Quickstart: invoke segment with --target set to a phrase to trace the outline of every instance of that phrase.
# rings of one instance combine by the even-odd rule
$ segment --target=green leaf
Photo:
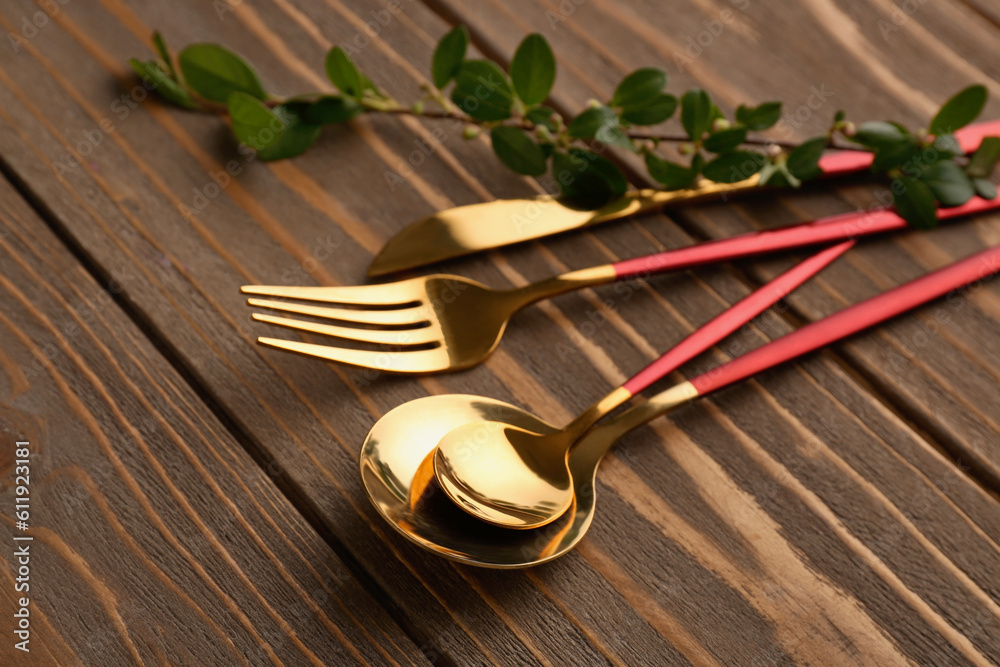
[[[267,95],[256,73],[240,56],[217,44],[203,43],[189,46],[180,52],[178,59],[179,66],[188,86],[204,98],[216,102],[225,103],[232,92],[242,92],[258,99],[265,99]]]
[[[555,125],[552,120],[552,116],[556,113],[554,109],[546,106],[536,106],[526,112],[525,117],[534,124],[547,127],[551,130],[555,130]]]
[[[951,160],[945,160],[934,164],[920,175],[919,179],[930,188],[936,198],[945,207],[959,206],[969,200],[976,193],[970,179],[958,164]]]
[[[678,105],[677,97],[667,93],[657,93],[642,104],[626,107],[622,111],[621,116],[625,121],[637,125],[653,125],[663,122],[672,116]]]
[[[636,149],[633,142],[619,125],[610,125],[600,128],[595,136],[596,140],[605,144],[617,146],[629,151],[635,151]]]
[[[884,145],[876,149],[870,171],[877,173],[882,173],[894,168],[906,166],[913,166],[917,164],[911,161],[920,154],[921,150],[914,138],[914,141],[901,141]]]
[[[735,183],[747,179],[761,170],[767,161],[761,153],[743,150],[725,154],[707,163],[702,171],[705,177],[713,181],[721,183]]]
[[[786,168],[791,175],[801,181],[809,180],[819,176],[823,173],[818,164],[826,147],[827,137],[816,137],[805,142],[791,151],[786,160]]]
[[[856,133],[851,139],[855,142],[869,147],[878,148],[905,142],[909,143],[914,141],[913,136],[905,132],[896,124],[883,121],[872,121],[863,123],[857,127]]]
[[[538,176],[545,173],[547,166],[546,157],[541,147],[523,131],[517,128],[506,126],[500,126],[492,129],[491,133],[492,145],[494,152],[503,164],[516,173],[531,176]]]
[[[556,77],[556,61],[550,46],[542,35],[535,33],[527,36],[521,43],[516,51],[510,66],[510,76],[517,95],[526,105],[531,106],[543,102],[548,96]]]
[[[961,146],[957,139],[951,134],[941,134],[936,136],[932,144],[933,148],[941,153],[945,153],[953,157],[956,156],[964,155],[965,151],[963,151]]]
[[[235,92],[229,98],[227,105],[229,109],[229,119],[233,125],[233,132],[240,141],[253,148],[265,145],[268,139],[266,132],[264,137],[259,136],[262,130],[266,128],[271,130],[272,135],[281,129],[281,120],[259,100],[245,93]]]
[[[366,89],[375,89],[369,79],[359,71],[346,53],[340,46],[331,49],[327,54],[325,61],[325,67],[328,78],[341,92],[349,96],[360,99]]]
[[[585,208],[598,208],[614,198],[623,195],[628,188],[628,182],[618,167],[604,158],[586,150],[572,148],[567,152],[556,151],[553,156],[553,173],[564,195],[573,205]]]
[[[991,175],[998,160],[1000,160],[1000,137],[985,137],[976,151],[971,157],[968,165],[966,171],[970,177],[977,178],[987,178]]]
[[[152,41],[171,78],[175,78],[176,74],[170,53],[162,36],[158,31],[154,31],[152,35]]]
[[[767,185],[777,187],[798,187],[802,184],[799,179],[790,173],[786,161],[768,161],[761,170],[759,178],[759,186]]]
[[[681,122],[687,134],[692,141],[699,141],[710,126],[713,118],[713,104],[707,92],[700,89],[693,89],[686,92],[681,99]]]
[[[567,128],[569,135],[576,138],[587,139],[592,138],[607,144],[614,145],[630,150],[635,150],[632,142],[625,134],[620,125],[619,117],[614,110],[606,106],[589,108],[572,120]]]
[[[642,68],[631,73],[620,82],[613,95],[610,105],[625,108],[645,106],[659,93],[667,86],[667,74],[662,70],[655,68]]]
[[[463,63],[456,77],[456,83],[450,99],[464,111],[477,120],[488,121],[504,120],[510,117],[513,103],[513,92],[505,74],[495,63],[485,60],[468,60]]]
[[[991,200],[997,198],[997,186],[991,181],[985,178],[974,178],[972,181],[974,187],[977,195],[985,199]]]
[[[912,177],[904,176],[893,182],[900,184],[899,188],[893,188],[895,206],[900,215],[912,226],[918,229],[931,229],[937,225],[936,201],[933,193],[927,185]],[[896,189],[900,190],[897,195]]]
[[[240,141],[255,149],[261,159],[267,161],[287,158],[302,154],[319,136],[320,127],[306,123],[296,114],[287,108],[279,107],[272,111],[254,97],[241,92],[233,92],[227,102],[234,135]]]
[[[618,125],[618,117],[614,110],[606,106],[588,108],[572,119],[567,128],[570,137],[585,139],[593,138],[601,128],[607,125]]]
[[[701,153],[695,153],[692,159],[691,164],[691,169],[696,175],[701,173],[704,167],[705,163],[705,159]]]
[[[454,28],[443,37],[435,49],[432,60],[432,77],[434,85],[439,89],[443,88],[457,75],[465,56],[469,40],[468,30],[463,24]]]
[[[693,184],[698,175],[698,171],[689,167],[662,159],[650,153],[646,155],[645,160],[647,168],[651,176],[670,190],[685,188]]]
[[[321,130],[321,126],[309,123],[283,106],[279,106],[275,110],[276,115],[283,121],[284,129],[265,149],[258,151],[258,155],[262,160],[267,161],[289,158],[299,155],[309,148],[318,138]]]
[[[981,112],[986,102],[988,94],[987,89],[981,85],[973,85],[961,91],[945,102],[932,121],[929,128],[931,134],[940,134],[951,133],[973,121]]]
[[[739,106],[736,112],[736,118],[737,122],[745,126],[750,130],[755,131],[765,130],[775,125],[780,119],[782,106],[781,102],[773,101],[764,103],[755,107]]]
[[[703,145],[706,150],[715,153],[724,153],[729,152],[735,149],[745,141],[747,134],[747,128],[743,127],[732,127],[712,133],[704,140]]]
[[[167,100],[185,108],[192,109],[197,108],[197,104],[191,97],[188,92],[167,74],[156,62],[145,62],[132,58],[129,63],[139,76],[148,79],[150,83],[161,96]]]
[[[353,98],[331,95],[326,95],[310,103],[305,103],[300,107],[293,107],[291,103],[286,106],[298,114],[303,121],[309,124],[316,125],[332,124],[346,121],[362,113],[362,108]]]
[[[230,95],[227,105],[234,134],[238,140],[256,149],[266,146],[282,128],[282,122],[270,109],[254,97],[242,92],[235,92]]]

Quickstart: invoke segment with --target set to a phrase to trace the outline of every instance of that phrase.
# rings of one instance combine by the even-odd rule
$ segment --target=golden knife
[[[451,208],[411,223],[390,239],[373,260],[367,271],[370,276],[380,276],[482,251],[585,227],[680,203],[698,201],[723,195],[742,193],[758,189],[759,175],[729,185],[702,180],[693,188],[670,191],[643,189],[633,191],[597,210],[581,210],[565,205],[553,196],[493,201]],[[826,176],[841,175],[863,170],[871,166],[872,154],[867,152],[839,151],[824,156],[818,164]],[[975,151],[984,136],[1000,135],[1000,120],[970,125],[954,134],[965,152]]]

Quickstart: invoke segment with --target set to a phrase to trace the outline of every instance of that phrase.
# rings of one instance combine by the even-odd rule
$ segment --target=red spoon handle
[[[613,263],[617,280],[688,268],[782,250],[837,241],[906,228],[907,222],[891,210],[877,209],[873,211],[856,211],[772,230],[747,233],[732,237]],[[975,197],[959,207],[938,209],[938,217],[943,220],[993,209],[1000,208],[1000,198],[989,200]]]
[[[1000,245],[976,254],[949,266],[859,303],[805,326],[695,378],[690,381],[700,396],[712,392],[873,326],[962,287],[1000,271]]]
[[[826,249],[800,263],[796,266],[770,281],[707,323],[622,385],[633,396],[727,337],[812,277],[853,246],[856,241],[850,240]]]

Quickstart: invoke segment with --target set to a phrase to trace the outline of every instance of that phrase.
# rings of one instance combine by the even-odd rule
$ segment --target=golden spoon
[[[568,552],[581,540],[592,522],[596,504],[595,481],[597,468],[605,453],[627,432],[681,405],[688,396],[695,379],[663,392],[592,428],[569,453],[569,468],[576,494],[569,511],[545,527],[529,530],[510,530],[479,521],[458,509],[438,488],[429,467],[436,445],[448,432],[474,421],[500,421],[540,434],[555,432],[556,428],[515,406],[489,398],[467,395],[443,395],[426,397],[405,403],[383,416],[372,428],[360,452],[360,472],[367,494],[381,515],[406,538],[434,553],[463,563],[492,568],[523,568],[550,561]],[[735,372],[750,373],[771,366],[775,349],[780,349],[787,360],[884,321],[960,287],[1000,271],[1000,249],[993,248],[810,325],[765,346],[764,363],[751,352],[705,375],[723,378]],[[794,335],[807,330],[811,333],[791,339]],[[821,338],[812,335],[816,332],[826,332]]]
[[[447,434],[438,445],[433,461],[434,472],[441,487],[460,508],[479,519],[508,528],[525,529],[543,526],[565,513],[572,502],[574,493],[567,455],[573,445],[598,421],[632,397],[731,334],[809,279],[854,245],[854,241],[847,241],[822,251],[773,280],[719,315],[630,379],[593,404],[562,429],[542,434],[499,421],[482,421],[464,425]]]

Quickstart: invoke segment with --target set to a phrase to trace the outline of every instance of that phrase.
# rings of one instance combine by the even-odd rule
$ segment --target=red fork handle
[[[825,175],[838,175],[862,170],[871,166],[873,159],[873,153],[862,151],[839,151],[826,154],[819,160],[819,166]],[[955,137],[964,153],[970,153],[976,150],[985,136],[1000,136],[1000,120],[976,123],[962,128],[954,133]]]
[[[866,329],[935,299],[961,287],[985,278],[1000,271],[1000,245],[984,251],[816,321],[690,380],[699,395],[705,395]]]
[[[622,385],[631,395],[635,395],[719,342],[734,332],[808,280],[853,246],[856,242],[851,240],[823,250],[770,281],[698,329]]]
[[[837,241],[906,228],[907,222],[893,211],[881,208],[871,211],[856,211],[767,231],[751,232],[727,238],[613,263],[617,280],[688,268],[782,250]],[[984,211],[1000,208],[1000,197],[990,200],[974,197],[961,206],[939,209],[938,218],[945,220]]]

